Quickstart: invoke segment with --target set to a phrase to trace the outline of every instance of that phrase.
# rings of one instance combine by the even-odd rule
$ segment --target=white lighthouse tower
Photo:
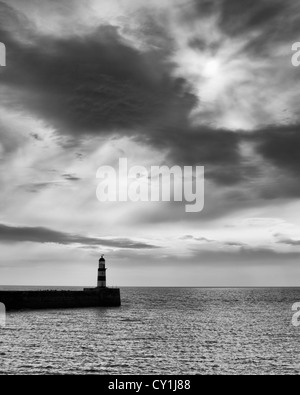
[[[99,260],[98,274],[97,287],[98,288],[105,288],[106,286],[106,271],[104,255],[103,254]]]

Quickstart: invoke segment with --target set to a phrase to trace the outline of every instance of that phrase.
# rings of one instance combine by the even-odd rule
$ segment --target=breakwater
[[[11,310],[30,309],[42,309],[65,308],[97,307],[117,307],[121,305],[120,289],[114,288],[95,288],[93,289],[85,289],[82,291],[35,291],[0,291],[0,302],[6,306],[7,311]]]

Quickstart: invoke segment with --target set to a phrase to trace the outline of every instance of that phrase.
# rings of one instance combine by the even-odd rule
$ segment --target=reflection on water
[[[92,373],[105,374],[230,374],[238,373],[253,374],[300,373],[299,354],[300,329],[292,326],[292,304],[300,300],[300,289],[206,289],[184,288],[126,288],[121,291],[123,304],[121,308],[112,308],[36,311],[7,313],[6,328],[0,328],[0,373],[14,373],[53,374],[57,373],[80,374]]]

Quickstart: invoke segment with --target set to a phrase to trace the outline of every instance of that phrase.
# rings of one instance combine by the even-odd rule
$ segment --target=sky
[[[71,0],[0,0],[0,42],[5,44],[7,53],[6,66],[0,69],[0,285],[95,286],[97,277],[97,262],[101,254],[105,254],[109,286],[300,286],[300,217],[299,151],[300,141],[300,69],[291,64],[293,43],[300,41],[300,3],[292,0]],[[203,212],[186,213],[183,202],[99,202],[96,193],[98,182],[96,174],[100,166],[117,166],[120,158],[127,158],[129,166],[205,166],[205,202]]]

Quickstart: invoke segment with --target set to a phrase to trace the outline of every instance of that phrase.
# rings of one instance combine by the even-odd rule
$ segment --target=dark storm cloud
[[[38,36],[26,18],[8,6],[0,2],[1,17],[0,40],[7,43],[8,66],[0,76],[0,84],[11,90],[12,100],[8,105],[29,111],[55,128],[59,134],[69,135],[74,146],[87,136],[107,136],[124,135],[133,137],[138,141],[168,152],[168,164],[191,165],[206,165],[206,177],[224,185],[232,185],[259,179],[260,171],[259,166],[244,161],[240,152],[240,143],[249,140],[245,133],[206,127],[191,126],[190,114],[199,101],[190,91],[184,80],[172,77],[172,65],[167,60],[173,48],[173,43],[166,33],[164,48],[140,52],[124,41],[117,27],[100,26],[90,34],[66,37]],[[273,20],[285,27],[285,34],[289,34],[285,23],[280,16],[291,12],[292,2],[257,0],[242,2],[238,0],[222,0],[214,2],[197,1],[199,15],[208,15],[221,9],[220,25],[226,34],[243,34],[260,29],[263,35],[268,39]],[[251,137],[258,150],[267,163],[275,165],[294,179],[294,174],[299,162],[295,148],[300,141],[295,130],[281,135],[277,127],[256,132]],[[286,195],[298,195],[292,180],[286,188]],[[265,41],[259,36],[259,42]]]
[[[214,165],[206,175],[224,183],[235,183],[243,177],[238,148],[239,136],[229,131],[190,127],[189,114],[197,103],[196,97],[190,93],[184,80],[173,78],[171,74],[172,66],[165,60],[169,54],[169,49],[141,52],[128,46],[120,36],[116,27],[102,26],[92,33],[83,37],[72,37],[67,39],[48,37],[37,37],[29,44],[24,44],[12,34],[9,38],[8,52],[9,66],[0,77],[0,83],[12,89],[15,105],[19,108],[25,108],[53,126],[62,134],[67,134],[78,139],[88,135],[112,135],[121,134],[134,137],[139,141],[169,151],[169,160],[181,164],[199,164]]]
[[[186,120],[181,120],[181,124],[172,124],[160,127],[159,133],[152,132],[148,137],[148,142],[157,147],[162,149],[169,150],[169,159],[173,162],[182,165],[191,166],[196,164],[207,166],[206,176],[224,184],[233,184],[241,180],[245,175],[245,169],[243,165],[239,150],[239,145],[241,141],[241,136],[237,133],[226,130],[218,129],[214,129],[207,127],[191,127]]]
[[[265,199],[288,198],[300,197],[299,173],[300,169],[300,159],[298,147],[300,146],[300,125],[295,124],[288,126],[271,126],[258,130],[254,133],[243,135],[243,141],[252,143],[256,152],[262,159],[263,163],[259,167],[272,168],[272,177],[265,179],[264,184],[259,187],[260,196]]]
[[[220,3],[220,1],[218,0],[194,0],[194,4],[196,9],[200,16],[205,16],[214,14]]]
[[[270,161],[274,165],[281,169],[286,170],[297,176],[299,175],[300,167],[300,157],[299,153],[300,141],[300,125],[288,126],[274,127],[262,129],[249,138],[257,144],[257,150],[265,159]]]
[[[229,34],[243,34],[263,28],[265,31],[270,32],[273,30],[273,35],[277,37],[280,34],[294,31],[293,28],[299,29],[299,27],[294,24],[295,20],[293,19],[288,24],[284,23],[285,17],[292,15],[297,6],[297,2],[290,0],[283,1],[277,0],[245,0],[241,1],[237,0],[217,0],[221,10],[221,16],[220,23],[225,32]],[[277,31],[279,27],[281,31]]]
[[[227,33],[243,33],[251,31],[261,26],[275,21],[282,16],[291,4],[289,0],[283,2],[279,0],[242,0],[244,1],[236,0],[217,0],[217,2],[220,6],[221,10],[221,25]]]
[[[0,224],[0,242],[11,243],[27,242],[42,243],[52,243],[66,245],[79,244],[87,246],[103,246],[116,248],[139,249],[150,249],[157,248],[156,246],[145,243],[139,242],[124,238],[118,238],[109,240],[105,239],[81,236],[79,235],[74,235],[53,230],[41,227],[17,227]]]
[[[1,1],[0,2],[0,38],[1,42],[11,44],[13,43],[15,39],[22,39],[26,37],[31,37],[31,31],[32,25],[24,15],[8,5]],[[14,38],[11,38],[13,34]]]
[[[196,102],[195,97],[185,91],[183,81],[170,78],[168,74],[168,68],[164,65],[165,57],[160,51],[142,53],[126,44],[119,34],[117,28],[103,25],[91,34],[81,37],[62,38],[38,37],[32,45],[24,45],[19,41],[9,40],[8,55],[9,66],[1,76],[1,83],[12,88],[18,88],[18,97],[14,98],[22,106],[46,120],[59,130],[80,137],[85,133],[93,134],[110,133],[116,129],[140,129],[142,133],[148,127],[164,122],[168,122],[168,117],[180,118],[185,117]]]

